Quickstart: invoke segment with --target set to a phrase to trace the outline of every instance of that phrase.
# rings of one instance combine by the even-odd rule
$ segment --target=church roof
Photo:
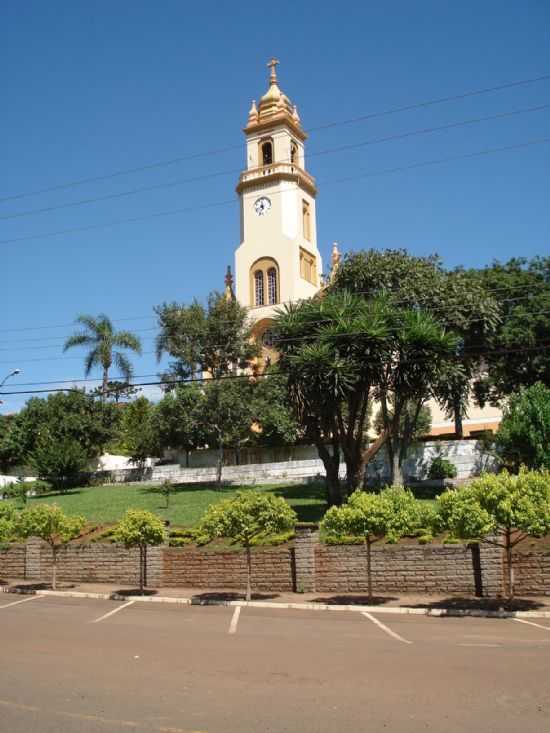
[[[266,129],[282,122],[287,124],[300,139],[304,140],[306,135],[301,126],[300,118],[296,107],[282,91],[279,86],[276,70],[278,60],[273,58],[267,65],[270,69],[269,86],[268,91],[261,97],[258,107],[253,100],[249,114],[245,134]]]

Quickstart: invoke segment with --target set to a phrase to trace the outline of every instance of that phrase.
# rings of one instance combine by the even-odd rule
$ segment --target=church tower
[[[241,242],[236,252],[236,297],[239,302],[250,309],[250,314],[256,324],[255,331],[261,337],[268,329],[274,312],[281,304],[311,297],[319,290],[322,267],[321,257],[317,246],[315,201],[317,189],[313,178],[306,169],[304,144],[307,136],[302,128],[297,109],[280,89],[276,72],[277,59],[272,59],[268,65],[270,69],[269,88],[257,106],[253,101],[244,131],[246,138],[246,168],[240,176],[237,188],[240,200]]]

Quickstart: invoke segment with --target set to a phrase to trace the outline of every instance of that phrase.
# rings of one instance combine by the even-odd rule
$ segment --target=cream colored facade
[[[246,137],[246,166],[239,179],[237,189],[240,199],[240,215],[241,229],[240,242],[235,255],[236,300],[249,309],[255,325],[254,332],[260,338],[264,337],[265,356],[275,357],[267,336],[274,313],[283,304],[311,297],[321,289],[322,260],[317,244],[315,180],[307,173],[305,144],[306,138],[296,107],[280,89],[276,71],[277,60],[273,59],[268,65],[271,70],[268,90],[257,105],[253,102],[244,132]],[[465,435],[485,430],[494,430],[500,421],[501,413],[497,408],[487,407],[483,409],[470,405],[469,418],[463,421]],[[452,424],[433,400],[427,403],[432,415],[432,436],[455,432]],[[341,255],[334,244],[331,261],[331,276],[336,272]],[[232,278],[229,272],[226,281],[228,296],[232,293]]]
[[[314,179],[306,172],[305,135],[296,108],[280,89],[275,70],[276,61],[271,61],[270,87],[257,106],[253,103],[246,128],[246,167],[240,177],[237,188],[240,198],[241,240],[235,256],[236,297],[241,304],[249,308],[259,334],[266,330],[274,313],[282,304],[310,297],[318,291],[321,285],[322,261],[317,245],[316,216],[316,188]]]

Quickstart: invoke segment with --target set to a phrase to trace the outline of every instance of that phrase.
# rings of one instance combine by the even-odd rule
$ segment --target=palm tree
[[[128,331],[115,331],[111,321],[104,313],[95,317],[88,315],[81,315],[76,319],[76,323],[83,325],[85,329],[70,336],[64,344],[64,351],[76,346],[90,346],[91,348],[85,358],[85,376],[88,376],[94,367],[101,367],[103,371],[102,392],[104,398],[108,390],[109,370],[114,363],[127,383],[131,380],[133,370],[131,363],[126,355],[120,351],[114,350],[116,347],[130,350],[141,355],[141,345],[140,338]]]

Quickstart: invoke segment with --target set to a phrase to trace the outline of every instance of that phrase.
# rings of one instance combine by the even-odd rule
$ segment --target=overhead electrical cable
[[[19,219],[64,209],[77,207],[131,196],[146,192],[165,189],[196,182],[240,173],[243,168],[235,168],[172,181],[135,188],[120,192],[99,196],[18,212],[0,215],[0,221]],[[545,104],[532,107],[508,111],[488,116],[471,118],[438,126],[413,130],[342,146],[308,152],[308,158],[343,152],[363,147],[397,141],[410,137],[430,134],[441,131],[478,123],[503,119],[520,114],[536,112],[550,108],[550,104]],[[440,161],[428,162],[409,167],[417,167],[458,159],[463,156],[454,156]],[[518,147],[513,145],[493,149],[493,152],[503,152]],[[518,146],[523,147],[537,143],[539,141],[529,141]],[[279,162],[290,163],[290,157]],[[471,154],[467,157],[484,154],[481,152],[476,154]],[[340,179],[332,182],[340,182],[349,179]],[[387,171],[393,172],[400,168]]]
[[[38,239],[42,239],[100,229],[148,220],[226,206],[235,204],[236,199],[232,198],[206,204],[191,206],[110,221],[82,226],[72,227],[65,229],[0,240],[0,244],[9,244]],[[416,167],[431,166],[451,161],[512,151],[550,142],[550,137],[545,137],[508,146],[495,148],[488,148],[471,153],[427,161],[400,167],[371,172],[365,172],[337,180],[326,180],[325,185],[331,185],[344,183],[366,177],[370,177],[406,171]],[[278,195],[278,192],[272,192],[271,196]],[[370,143],[360,143],[365,145]]]
[[[377,118],[451,102],[513,88],[550,80],[550,74],[544,74],[539,76],[508,82],[498,85],[468,91],[460,94],[436,98],[399,106],[342,120],[338,120],[310,127],[305,131],[309,133],[345,125],[358,123]],[[192,153],[170,159],[111,172],[103,175],[86,177],[36,190],[0,197],[0,203],[10,201],[111,179],[131,174],[169,166],[198,158],[218,155],[242,148],[239,144]]]

